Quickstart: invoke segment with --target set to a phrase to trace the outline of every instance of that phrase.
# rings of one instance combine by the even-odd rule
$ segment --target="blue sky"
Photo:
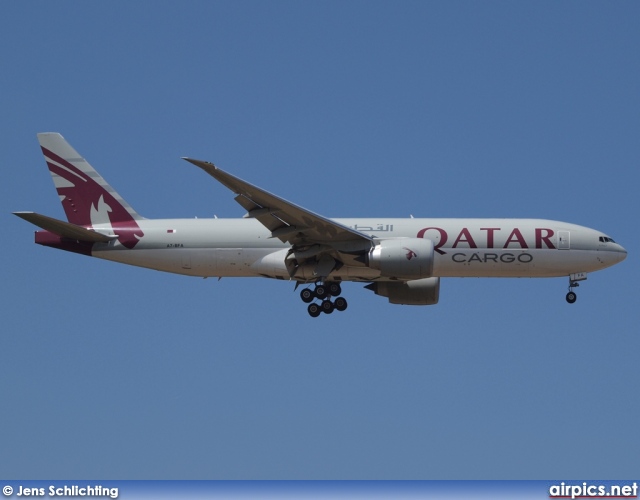
[[[137,2],[10,2],[0,7],[0,89],[3,165],[8,177],[0,199],[4,229],[0,394],[4,409],[0,431],[0,472],[5,478],[206,479],[454,479],[621,478],[637,475],[640,409],[637,393],[640,313],[637,306],[639,175],[640,6],[634,2]],[[557,219],[601,229],[626,247],[630,255],[622,265],[588,276],[573,307],[565,303],[566,279],[529,280],[443,279],[440,305],[420,308],[392,305],[356,284],[344,285],[349,311],[311,320],[291,284],[261,279],[201,280],[118,265],[33,245],[33,228],[10,213],[22,209],[64,217],[34,134],[44,131],[60,132],[145,217],[240,217],[243,213],[230,192],[180,157],[202,158],[298,204],[329,217],[528,217]]]

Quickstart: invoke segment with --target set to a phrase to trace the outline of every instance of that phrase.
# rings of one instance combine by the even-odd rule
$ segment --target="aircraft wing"
[[[235,200],[248,211],[245,217],[255,218],[271,231],[273,237],[294,245],[321,244],[330,245],[344,243],[371,243],[372,239],[367,235],[312,212],[268,192],[234,176],[220,169],[211,163],[189,158],[182,158],[201,168],[221,183],[237,194]]]

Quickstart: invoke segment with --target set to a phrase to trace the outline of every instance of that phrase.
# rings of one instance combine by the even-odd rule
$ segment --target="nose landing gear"
[[[346,299],[338,296],[342,293],[340,284],[335,282],[316,284],[315,289],[307,288],[303,289],[300,293],[302,301],[309,304],[307,309],[310,317],[318,317],[321,313],[330,314],[335,310],[342,311],[346,310],[348,305]],[[313,299],[319,299],[321,303],[315,303]],[[335,301],[331,301],[331,297],[337,297]]]
[[[574,288],[580,287],[578,281],[582,281],[587,279],[587,273],[577,273],[569,275],[569,291],[566,296],[566,301],[570,304],[576,303],[577,298],[577,294],[573,291],[573,287]]]

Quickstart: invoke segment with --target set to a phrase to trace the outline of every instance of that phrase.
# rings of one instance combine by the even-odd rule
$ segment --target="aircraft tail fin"
[[[142,218],[100,175],[85,159],[81,157],[69,143],[58,133],[39,133],[38,139],[69,224],[86,228],[96,228],[117,235],[119,243],[131,250],[145,234],[138,223]],[[59,236],[61,231],[67,233],[72,230],[71,226],[47,227]],[[39,217],[27,216],[37,225],[42,227],[43,219]],[[43,222],[50,226],[52,221]]]
[[[81,226],[87,226],[99,224],[131,223],[143,219],[100,175],[59,133],[39,133],[38,138],[40,145],[67,218],[70,223]]]

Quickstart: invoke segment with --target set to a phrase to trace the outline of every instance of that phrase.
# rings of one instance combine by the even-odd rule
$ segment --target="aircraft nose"
[[[627,255],[627,252],[625,248],[620,245],[618,246],[620,247],[619,254],[619,258],[618,262],[621,262],[626,259]]]
[[[611,254],[612,258],[615,259],[615,263],[617,263],[621,262],[626,259],[627,255],[627,253],[626,249],[619,244],[615,243],[615,248]]]

